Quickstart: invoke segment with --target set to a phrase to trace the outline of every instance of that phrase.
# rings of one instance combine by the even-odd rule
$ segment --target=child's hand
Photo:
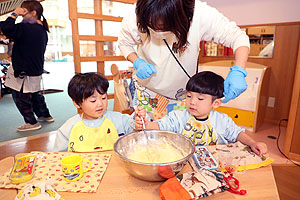
[[[146,123],[146,111],[144,107],[140,106],[136,108],[135,111],[135,127],[137,130],[141,130],[143,128],[143,124],[141,118],[141,117],[143,118],[145,123]]]
[[[135,115],[135,129],[138,130],[142,130],[143,125],[142,122],[141,118],[136,114]]]
[[[254,143],[250,146],[253,152],[255,152],[258,156],[262,156],[263,154],[267,153],[267,147],[265,143],[259,142],[255,142],[257,143]]]

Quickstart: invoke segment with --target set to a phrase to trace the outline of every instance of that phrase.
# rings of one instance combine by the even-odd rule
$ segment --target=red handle
[[[236,178],[231,175],[228,177],[224,177],[225,182],[229,185],[229,188],[226,190],[228,191],[235,194],[245,195],[247,192],[246,190],[242,190],[238,191],[239,187],[239,182]],[[234,187],[228,182],[233,179],[234,181],[235,187]]]
[[[235,194],[245,195],[247,192],[246,190],[242,190],[238,191],[239,190],[233,190],[230,188],[226,190],[228,191]]]

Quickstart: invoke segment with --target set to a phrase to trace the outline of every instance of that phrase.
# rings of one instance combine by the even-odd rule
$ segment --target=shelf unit
[[[262,26],[260,27],[251,27],[246,29],[246,32],[249,37],[250,41],[250,51],[249,56],[257,56],[268,44],[274,40],[275,28],[275,26]]]
[[[244,28],[244,29],[249,37],[250,41],[250,51],[249,56],[258,56],[261,51],[271,42],[274,40],[275,28],[275,26],[262,26],[258,27],[254,27]],[[203,56],[209,56],[214,57],[212,56],[225,57],[231,57],[233,56],[233,52],[232,48],[224,47],[223,45],[212,43],[214,42],[207,42],[203,41],[201,45],[203,54]]]

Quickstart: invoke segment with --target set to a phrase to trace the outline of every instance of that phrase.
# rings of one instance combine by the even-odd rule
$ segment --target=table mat
[[[42,152],[32,152],[32,154],[39,154],[38,159],[36,165],[36,169],[35,173],[34,178],[29,181],[22,183],[16,184],[12,184],[9,178],[11,169],[0,176],[0,188],[11,188],[22,189],[25,185],[30,184],[34,184],[38,182],[46,182],[50,178],[53,182],[52,186],[56,191],[75,192],[83,192],[92,193],[96,191],[101,181],[109,163],[112,154],[86,153],[75,153],[83,157],[83,159],[88,158],[91,162],[91,167],[89,171],[85,172],[80,180],[73,182],[68,182],[64,180],[61,168],[61,164],[60,162],[63,157],[73,154],[75,154],[71,152],[50,152],[46,153]],[[84,162],[82,167],[87,168],[88,163]]]
[[[243,164],[244,159],[245,160],[246,166],[246,170],[254,169],[269,165],[270,164],[274,161],[274,159],[269,157],[268,154],[261,156],[256,155],[251,149],[250,147],[239,142],[235,142],[237,143],[233,143],[225,145],[217,145],[207,146],[207,147],[213,156],[219,163],[223,161],[222,160],[224,153],[230,155],[240,162],[241,165],[238,167],[238,171],[243,171],[245,167]]]

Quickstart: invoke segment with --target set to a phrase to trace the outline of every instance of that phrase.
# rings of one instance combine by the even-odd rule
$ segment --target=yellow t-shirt
[[[72,129],[69,138],[68,147],[68,151],[77,152],[90,152],[97,151],[112,150],[114,142],[118,139],[119,136],[115,127],[111,120],[110,120],[104,116],[104,120],[100,126],[95,128],[89,127],[84,124],[82,120],[76,123]]]

